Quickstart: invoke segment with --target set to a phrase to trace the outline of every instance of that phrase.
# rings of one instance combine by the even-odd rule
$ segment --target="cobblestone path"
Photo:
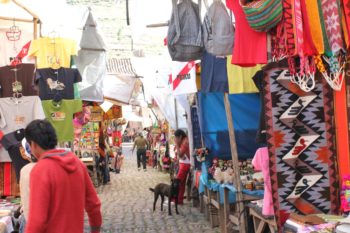
[[[102,202],[103,224],[103,228],[102,232],[107,233],[142,233],[144,232],[155,233],[212,233],[219,232],[218,228],[212,229],[202,213],[200,213],[198,208],[193,208],[191,203],[187,202],[179,208],[180,215],[176,215],[174,206],[172,206],[172,216],[168,216],[166,205],[163,212],[160,211],[160,198],[158,201],[155,213],[152,210],[153,200],[154,198],[153,193],[148,189],[161,182],[165,183],[169,183],[169,175],[150,168],[146,172],[137,170],[136,165],[136,156],[127,155],[125,158],[123,166],[120,174],[111,173],[111,184],[99,187],[98,190],[99,196]]]

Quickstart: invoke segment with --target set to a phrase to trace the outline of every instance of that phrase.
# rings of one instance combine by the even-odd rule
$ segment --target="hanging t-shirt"
[[[253,67],[239,67],[241,66],[231,64],[230,59],[231,61],[230,57],[228,57],[227,62],[227,71],[229,87],[229,92],[230,94],[251,93],[257,93],[258,91],[252,79],[252,78],[258,70],[261,70],[262,65],[257,65]]]
[[[21,51],[21,50],[27,43],[31,41],[33,37],[33,33],[32,32],[28,32],[19,28],[20,32],[21,33],[6,33],[10,31],[10,25],[8,28],[4,28],[0,29],[0,66],[10,65],[12,59],[16,57]],[[29,59],[25,56],[22,60],[23,63],[34,63],[34,59]]]
[[[263,147],[258,149],[252,161],[253,167],[254,165],[255,170],[260,171],[262,171],[264,179],[264,193],[263,206],[262,213],[269,216],[274,215],[273,201],[272,196],[272,192],[270,175],[269,164],[269,158],[268,149],[267,147]]]
[[[253,66],[257,64],[267,64],[267,33],[263,32],[257,32],[252,29],[248,23],[239,0],[226,0],[226,4],[229,9],[233,11],[234,16],[235,20],[235,30],[234,45],[232,59],[232,64],[248,67]]]
[[[35,82],[39,87],[39,95],[42,100],[50,100],[54,99],[55,95],[58,94],[60,95],[62,99],[74,99],[74,83],[81,82],[82,78],[78,70],[77,69],[65,68],[62,67],[58,69],[47,68],[41,69],[37,69],[35,77]]]
[[[204,92],[228,92],[228,82],[226,65],[227,61],[226,62],[226,57],[217,57],[205,51],[202,58],[201,63],[201,91]]]
[[[82,100],[61,100],[58,104],[51,100],[46,100],[41,102],[47,119],[55,128],[59,143],[60,142],[73,141],[74,137],[73,122],[73,114],[82,111]]]
[[[37,57],[37,67],[38,69],[51,67],[53,64],[58,63],[61,67],[70,68],[71,62],[71,56],[77,54],[77,45],[75,41],[70,39],[62,38],[52,38],[44,37],[32,41],[28,54],[29,56],[33,56]]]
[[[24,96],[18,99],[10,98],[0,98],[0,129],[5,135],[14,131],[18,129],[24,128],[32,121],[36,119],[45,119],[45,115],[41,103],[39,96]],[[10,162],[11,160],[7,152],[4,148],[0,148],[0,162]]]
[[[6,66],[0,67],[0,97],[13,97],[14,90],[17,90],[25,96],[33,96],[38,94],[34,87],[33,81],[35,66],[34,64],[21,64],[14,67],[10,66]],[[16,86],[16,80],[19,82]]]
[[[12,164],[16,171],[17,183],[19,183],[20,177],[20,171],[23,167],[29,163],[30,163],[30,161],[26,154],[21,142],[24,137],[24,129],[20,129],[10,133],[3,136],[1,143],[8,152],[10,157],[12,161]]]

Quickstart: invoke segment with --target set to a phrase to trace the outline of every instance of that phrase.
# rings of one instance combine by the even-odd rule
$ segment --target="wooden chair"
[[[270,232],[271,233],[272,233],[276,232],[277,228],[277,225],[275,219],[271,219],[265,218],[262,214],[257,212],[254,208],[249,207],[249,214],[252,216],[253,220],[255,233],[263,233],[266,227],[268,227]]]

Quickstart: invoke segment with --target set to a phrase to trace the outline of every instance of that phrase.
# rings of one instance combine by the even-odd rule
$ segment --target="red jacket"
[[[85,166],[73,153],[62,150],[51,150],[44,155],[33,169],[30,176],[30,195],[29,214],[25,232],[28,233],[80,233],[84,232],[84,210],[86,210],[89,218],[89,222],[92,229],[101,227],[102,222],[101,209],[101,204],[92,183]],[[90,232],[100,232],[98,230]]]

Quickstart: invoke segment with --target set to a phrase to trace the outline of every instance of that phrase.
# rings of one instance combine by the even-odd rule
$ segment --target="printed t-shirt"
[[[28,32],[24,30],[21,30],[20,36],[18,37],[19,34],[15,34],[18,36],[14,36],[10,34],[5,33],[9,31],[10,25],[8,28],[4,29],[0,29],[0,65],[1,66],[9,65],[11,63],[10,58],[13,58],[17,56],[21,51],[22,47],[32,40],[33,36],[33,32]],[[22,60],[22,63],[34,63],[35,61],[25,56]],[[8,35],[13,38],[9,39],[7,35]],[[14,41],[11,40],[14,39],[18,39]]]
[[[253,67],[239,67],[241,66],[231,64],[230,60],[231,60],[229,56],[227,59],[227,71],[229,87],[229,92],[230,94],[251,93],[257,93],[258,91],[252,79],[253,75],[254,76],[257,71],[261,70],[262,65],[257,65]]]
[[[3,136],[1,143],[6,150],[7,150],[12,161],[13,167],[15,168],[17,180],[17,183],[19,183],[20,177],[20,172],[22,168],[30,162],[29,158],[26,155],[25,150],[22,146],[21,142],[24,137],[24,129],[20,129],[10,133]]]
[[[37,95],[37,92],[34,87],[33,82],[34,73],[35,69],[35,65],[33,64],[20,64],[15,67],[10,66],[6,66],[0,67],[0,96],[3,97],[13,97],[14,90],[13,85],[15,83],[16,79],[21,85],[22,90],[17,92],[21,93],[25,96],[32,96]]]
[[[24,128],[32,121],[36,119],[45,119],[45,115],[41,103],[39,96],[23,96],[22,98],[16,99],[10,97],[6,98],[1,98],[0,105],[0,129],[5,135],[14,131],[18,129]],[[0,148],[0,162],[12,162],[7,152],[4,148]]]
[[[226,0],[226,4],[229,9],[233,11],[234,16],[235,20],[235,32],[233,52],[232,59],[232,64],[248,67],[253,66],[257,64],[267,64],[267,33],[263,32],[257,32],[252,29],[248,23],[239,0]]]
[[[37,69],[53,67],[51,66],[57,62],[61,67],[70,68],[71,62],[71,56],[77,54],[77,46],[75,41],[70,39],[62,38],[52,38],[44,37],[32,41],[28,54],[28,56],[33,56],[37,57]]]
[[[201,62],[201,91],[204,92],[228,92],[228,81],[226,65],[227,61],[226,62],[226,57],[222,58],[223,57],[217,57],[207,52],[204,52]]]
[[[273,206],[272,193],[271,182],[270,178],[269,165],[269,159],[268,148],[266,147],[262,147],[257,150],[255,155],[252,161],[253,167],[254,165],[255,170],[260,171],[262,171],[264,179],[264,191],[263,208],[262,213],[265,215],[274,215],[274,210]]]
[[[53,126],[55,128],[59,143],[60,142],[73,141],[74,137],[73,122],[73,114],[82,111],[82,100],[61,100],[58,104],[51,100],[45,100],[41,102],[47,119]]]
[[[54,98],[56,94],[60,95],[62,99],[74,99],[74,83],[81,82],[82,78],[78,70],[77,69],[65,68],[62,67],[58,69],[47,68],[41,69],[37,69],[35,77],[35,84],[38,84],[39,88],[39,95],[42,100],[50,100]]]

